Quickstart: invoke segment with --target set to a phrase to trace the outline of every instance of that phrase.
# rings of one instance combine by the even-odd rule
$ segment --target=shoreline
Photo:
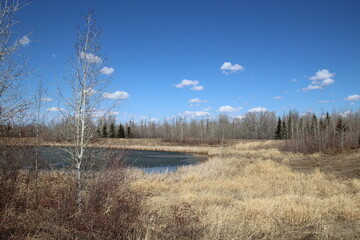
[[[210,156],[214,155],[212,152],[222,147],[221,146],[215,145],[197,145],[193,146],[176,144],[177,143],[169,143],[163,142],[159,139],[118,139],[101,139],[91,143],[86,146],[89,148],[118,149],[144,151],[172,152],[178,152]],[[33,138],[14,138],[4,139],[3,137],[2,141],[4,141],[4,145],[21,146],[35,146],[37,141]],[[39,147],[74,147],[75,144],[68,142],[61,142],[41,141]]]

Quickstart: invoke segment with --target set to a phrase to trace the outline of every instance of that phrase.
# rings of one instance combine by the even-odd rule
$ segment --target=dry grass
[[[279,141],[244,142],[222,149],[213,150],[213,157],[206,162],[196,166],[182,168],[175,173],[165,175],[153,174],[140,177],[132,184],[132,188],[150,195],[145,205],[147,217],[144,223],[147,229],[148,239],[285,239],[354,239],[360,237],[360,179],[343,180],[314,169],[306,173],[292,170],[287,164],[307,157],[314,158],[327,157],[321,154],[309,156],[298,154],[280,152],[277,148]],[[174,207],[183,209],[181,214],[173,211]],[[179,225],[177,214],[185,219]]]
[[[129,169],[126,173],[126,187],[115,182],[125,182],[118,177],[125,175],[114,172],[106,178],[95,177],[89,184],[87,197],[88,215],[75,221],[70,213],[74,212],[72,194],[72,180],[65,173],[57,172],[40,176],[43,195],[39,195],[42,212],[32,209],[14,207],[7,215],[10,226],[18,226],[12,233],[19,238],[36,239],[57,239],[57,233],[63,239],[110,239],[114,237],[118,239],[355,239],[360,238],[360,180],[354,175],[343,176],[347,171],[334,172],[332,168],[318,168],[313,164],[304,164],[308,162],[339,166],[339,162],[359,162],[359,150],[334,156],[320,154],[306,155],[279,151],[279,141],[240,141],[225,147],[215,146],[172,146],[152,140],[145,143],[143,139],[123,142],[130,149],[159,149],[163,150],[207,153],[210,157],[208,161],[194,166],[182,167],[176,173],[158,174],[146,174],[139,170]],[[29,203],[32,191],[24,180],[19,187],[21,190],[17,199],[17,206],[34,205]],[[111,140],[97,145],[113,144],[119,148],[119,143]],[[31,229],[24,235],[16,235],[14,231]],[[59,199],[67,199],[59,204]],[[30,220],[32,225],[24,224]],[[351,167],[348,163],[342,167]]]

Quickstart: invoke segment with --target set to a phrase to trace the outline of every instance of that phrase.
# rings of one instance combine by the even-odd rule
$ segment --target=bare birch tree
[[[71,77],[65,81],[71,89],[71,96],[67,96],[64,91],[59,88],[60,98],[64,100],[64,109],[59,107],[66,123],[66,129],[63,133],[67,139],[71,139],[76,147],[70,149],[66,149],[70,156],[68,160],[74,168],[76,173],[77,189],[77,198],[78,210],[81,211],[83,185],[82,187],[82,173],[85,162],[89,155],[88,143],[93,137],[96,132],[96,127],[93,121],[100,111],[107,113],[103,110],[99,110],[103,98],[103,94],[110,80],[109,76],[103,73],[103,59],[100,53],[99,34],[99,30],[96,26],[92,13],[84,17],[84,23],[79,29],[77,42],[75,45],[75,57],[69,60],[71,65],[70,67]]]
[[[19,94],[19,89],[21,85],[21,81],[26,73],[27,59],[19,55],[19,51],[22,46],[28,44],[30,40],[29,40],[28,35],[21,36],[17,36],[15,28],[18,22],[16,19],[16,14],[28,3],[17,0],[4,0],[0,2],[0,123],[2,124],[14,118],[17,114],[25,109],[29,104],[23,101],[22,94]]]

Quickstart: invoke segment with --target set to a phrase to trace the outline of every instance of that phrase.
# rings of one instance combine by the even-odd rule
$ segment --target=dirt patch
[[[320,154],[306,155],[302,158],[283,163],[289,166],[293,169],[297,171],[306,172],[310,172],[317,168],[322,172],[333,175],[342,179],[356,178],[359,179],[360,177],[360,150],[353,150],[348,152],[339,154]]]

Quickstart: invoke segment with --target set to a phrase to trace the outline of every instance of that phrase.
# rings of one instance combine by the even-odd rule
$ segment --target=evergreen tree
[[[344,134],[347,129],[346,123],[342,117],[340,116],[337,121],[336,126],[336,131],[340,139],[340,145],[342,149],[344,146]]]
[[[282,122],[280,117],[279,117],[277,125],[275,132],[275,139],[282,139],[282,130],[281,132],[282,128]]]
[[[132,131],[131,133],[131,129],[130,125],[127,129],[127,137],[129,138],[133,138]]]
[[[313,134],[316,134],[317,132],[318,127],[318,123],[317,118],[315,114],[314,113],[311,121],[311,129],[310,129]]]
[[[125,138],[125,130],[122,124],[120,124],[118,129],[117,136],[119,138]]]
[[[346,131],[346,123],[342,117],[339,117],[336,125],[336,130],[338,134],[340,134]]]
[[[111,138],[115,138],[115,125],[113,121],[110,126],[109,133],[109,137]]]
[[[102,132],[102,136],[103,138],[107,138],[108,134],[107,133],[107,125],[108,124],[104,123]]]
[[[282,139],[287,139],[288,137],[287,130],[286,121],[284,120],[282,121],[281,134],[282,132],[281,136],[282,134]]]
[[[326,122],[326,120],[324,120],[321,118],[320,117],[319,123],[320,131],[323,132],[325,131],[327,127]]]
[[[326,114],[325,121],[327,128],[328,126],[329,128],[331,119],[329,113],[327,112]]]

